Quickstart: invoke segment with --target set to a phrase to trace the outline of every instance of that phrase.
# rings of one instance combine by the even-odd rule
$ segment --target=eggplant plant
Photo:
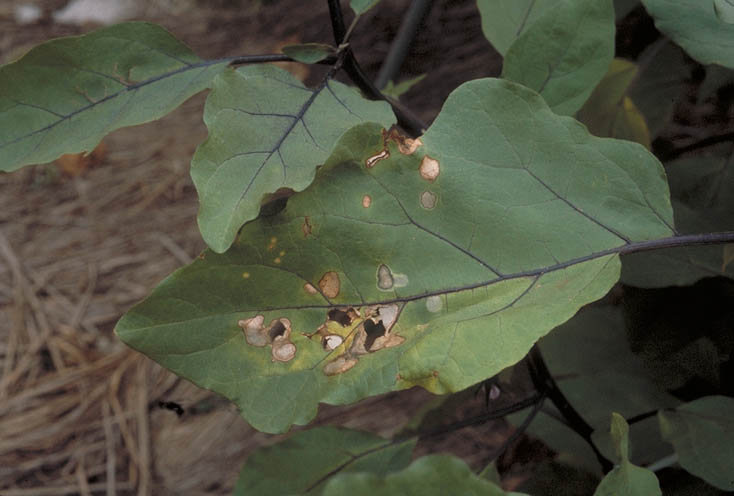
[[[347,27],[339,1],[328,0],[334,45],[308,44],[285,47],[283,53],[203,60],[159,26],[135,21],[44,43],[0,69],[0,169],[6,171],[93,149],[108,132],[160,118],[198,92],[209,89],[203,115],[209,134],[191,160],[191,176],[199,197],[198,225],[208,248],[192,263],[175,271],[120,319],[114,331],[122,341],[182,377],[230,399],[255,429],[278,434],[313,421],[320,403],[344,405],[375,395],[419,386],[439,396],[464,391],[518,364],[528,367],[535,391],[511,406],[489,411],[476,421],[505,417],[593,475],[597,494],[662,494],[657,472],[682,469],[690,474],[686,487],[709,494],[734,490],[734,400],[730,386],[733,342],[730,310],[723,304],[725,327],[690,331],[675,320],[645,322],[638,303],[661,287],[693,288],[716,276],[726,287],[733,273],[734,209],[731,132],[656,158],[653,143],[670,116],[671,91],[680,93],[695,60],[731,77],[734,61],[734,8],[728,0],[642,0],[663,36],[637,62],[615,57],[615,19],[642,5],[613,0],[477,0],[484,34],[504,59],[502,77],[468,80],[449,95],[436,119],[428,126],[393,96],[388,96],[364,74],[348,41],[357,23],[379,1],[350,0],[352,23]],[[243,468],[234,494],[506,494],[488,469],[475,473],[459,458],[438,454],[411,460],[416,441],[429,433],[421,423],[390,438],[332,426],[304,430],[251,456]],[[290,61],[330,66],[322,82],[311,88],[269,62]],[[703,367],[718,386],[695,398],[679,391]],[[626,284],[625,304],[596,303],[621,281]],[[570,482],[549,478],[531,494],[552,494]],[[343,70],[356,89],[333,79]],[[650,372],[668,370],[667,384]]]

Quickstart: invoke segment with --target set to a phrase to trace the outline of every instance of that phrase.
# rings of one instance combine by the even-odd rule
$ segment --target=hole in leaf
[[[377,338],[385,335],[386,330],[381,320],[375,324],[371,319],[367,319],[364,323],[364,329],[366,333],[366,337],[364,345],[365,349],[369,351]]]
[[[339,309],[331,309],[328,313],[328,319],[332,321],[338,322],[342,327],[347,327],[352,323],[353,319],[349,312]]]
[[[273,341],[277,338],[284,335],[286,330],[286,326],[279,320],[271,322],[271,328],[267,331],[271,341]]]
[[[366,159],[365,164],[368,169],[373,167],[380,161],[386,159],[390,157],[390,153],[387,149],[383,149],[382,151]]]

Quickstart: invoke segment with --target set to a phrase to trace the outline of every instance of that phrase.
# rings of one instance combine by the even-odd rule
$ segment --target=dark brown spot
[[[279,320],[272,322],[268,331],[268,335],[271,341],[273,341],[278,337],[284,335],[286,330],[286,326]]]
[[[312,225],[311,225],[309,216],[304,216],[304,221],[302,225],[302,230],[304,237],[307,237],[312,234]]]
[[[351,315],[346,311],[339,309],[331,309],[328,313],[328,320],[334,321],[339,323],[342,327],[346,327],[352,324],[353,319]]]

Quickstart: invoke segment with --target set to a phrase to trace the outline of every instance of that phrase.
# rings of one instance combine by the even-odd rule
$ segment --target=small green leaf
[[[496,485],[474,474],[464,462],[455,456],[442,454],[425,456],[417,459],[408,467],[400,471],[387,474],[382,476],[371,473],[343,473],[332,478],[325,487],[324,496],[376,496],[423,496],[433,494],[453,494],[465,496],[503,496],[508,494]]]
[[[723,396],[707,396],[670,410],[660,411],[658,417],[663,438],[672,443],[679,458],[680,465],[690,473],[703,479],[710,484],[725,491],[734,491],[734,418],[734,398]]]
[[[656,496],[662,494],[657,478],[652,471],[630,464],[628,457],[628,435],[629,427],[623,417],[616,413],[612,413],[611,432],[620,461],[618,465],[605,476],[595,491],[594,496]]]
[[[720,2],[715,9],[713,0],[642,0],[648,12],[655,20],[656,27],[678,44],[692,57],[703,64],[715,63],[730,68],[734,68],[734,24],[727,20],[720,17],[719,11],[728,19],[731,14],[731,5],[727,6]]]
[[[316,168],[327,159],[335,143],[346,130],[363,121],[377,122],[388,128],[395,120],[388,103],[367,101],[353,90],[336,81],[328,81],[316,89],[308,89],[286,71],[273,66],[251,66],[225,72],[215,79],[213,88],[207,99],[204,117],[210,136],[197,150],[191,165],[191,175],[199,196],[200,204],[198,221],[202,236],[210,248],[223,253],[232,243],[240,227],[257,216],[263,199],[280,188],[303,189],[313,180]]]
[[[452,93],[435,121],[420,141],[409,141],[374,124],[362,124],[345,133],[309,188],[290,197],[284,211],[246,224],[236,242],[225,254],[206,252],[191,265],[174,273],[117,324],[119,338],[177,373],[236,401],[247,420],[260,430],[278,432],[313,419],[319,402],[344,405],[368,396],[419,385],[437,394],[459,391],[497,373],[521,359],[537,339],[571,317],[582,305],[602,297],[617,280],[619,266],[616,251],[631,241],[670,236],[670,208],[662,168],[652,155],[636,143],[592,137],[578,121],[552,113],[538,93],[506,80],[487,79],[468,82]]]
[[[512,44],[522,34],[545,12],[557,4],[561,0],[477,0],[477,5],[481,15],[482,29],[486,38],[500,54],[505,55]]]
[[[105,135],[119,128],[149,122],[167,114],[193,95],[209,87],[213,78],[227,66],[229,60],[201,60],[160,26],[139,22],[129,22],[101,29],[85,35],[51,40],[32,49],[17,61],[0,68],[0,170],[11,171],[25,165],[48,162],[63,154],[91,151]]]
[[[630,87],[636,76],[638,70],[635,64],[622,59],[614,59],[607,73],[578,113],[577,118],[586,125],[592,133],[598,136],[613,137],[638,142],[650,150],[651,146],[650,134],[644,118],[632,100],[628,95]]]
[[[503,66],[502,77],[522,84],[539,92],[554,111],[559,114],[572,115],[579,110],[608,69],[614,55],[614,12],[612,0],[560,0],[553,8],[545,11],[512,45],[507,52]]]
[[[241,471],[233,496],[301,494],[318,495],[323,494],[326,483],[334,476],[341,473],[360,472],[383,476],[391,472],[402,470],[409,465],[416,440],[392,442],[369,433],[330,426],[325,426],[296,433],[284,441],[259,449],[249,456]]]
[[[675,406],[679,403],[674,397],[660,390],[650,378],[642,360],[632,352],[628,343],[624,317],[619,307],[596,306],[581,310],[576,316],[541,339],[539,345],[549,369],[569,402],[582,412],[585,419],[594,429],[594,439],[602,452],[609,457],[608,426],[610,412],[617,411],[629,418],[656,409]],[[581,455],[583,466],[593,472],[599,468],[596,459],[579,436],[553,418],[539,415],[528,430],[566,457]],[[631,459],[639,464],[651,462],[669,452],[667,444],[658,439],[655,431],[637,423],[632,426],[632,444]]]
[[[415,85],[421,82],[426,76],[426,74],[422,74],[416,77],[401,81],[400,83],[394,84],[393,81],[388,81],[388,82],[384,89],[381,90],[384,95],[390,96],[397,99],[402,95],[408,91]]]
[[[355,14],[360,15],[366,12],[376,5],[381,0],[350,0],[350,7],[354,10]]]
[[[286,55],[299,62],[310,64],[316,63],[326,59],[331,56],[335,55],[336,51],[334,47],[326,44],[316,43],[307,43],[305,44],[289,45],[282,47],[282,52]]]

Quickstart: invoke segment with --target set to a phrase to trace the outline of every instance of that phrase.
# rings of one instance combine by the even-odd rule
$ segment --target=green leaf
[[[594,496],[654,496],[662,494],[657,478],[652,471],[630,464],[628,457],[628,435],[629,427],[623,417],[613,412],[611,427],[612,436],[620,459],[620,464],[607,474],[596,489]]]
[[[331,56],[335,55],[336,51],[334,47],[326,44],[316,43],[307,43],[305,44],[289,45],[282,47],[282,52],[293,59],[302,63],[313,64],[321,61]]]
[[[613,137],[638,142],[650,150],[651,146],[650,134],[644,118],[633,101],[628,95],[630,87],[636,76],[638,70],[636,64],[622,59],[614,59],[611,64],[607,73],[578,113],[577,118],[587,126],[592,133],[598,136]]]
[[[689,91],[692,67],[683,50],[665,38],[660,41],[654,43],[643,52],[638,59],[639,74],[629,90],[629,96],[645,118],[650,136],[654,139],[672,119],[674,106]]]
[[[349,128],[363,121],[374,121],[388,128],[395,120],[388,103],[367,101],[353,90],[338,82],[329,80],[314,90],[305,87],[288,72],[273,66],[252,66],[224,72],[216,78],[205,108],[204,120],[209,130],[209,137],[197,150],[192,161],[191,174],[200,199],[198,221],[202,236],[210,248],[221,253],[229,248],[241,226],[257,216],[263,199],[281,188],[289,188],[298,191],[308,186],[314,178],[316,167],[324,163],[338,139]]]
[[[199,260],[171,275],[142,303],[132,309],[115,327],[121,339],[180,375],[233,399],[256,429],[277,432],[313,419],[319,401],[334,404],[351,403],[367,396],[419,385],[437,394],[460,391],[519,361],[538,338],[570,318],[580,307],[603,296],[618,278],[619,260],[614,253],[630,240],[649,240],[670,235],[670,207],[661,164],[641,146],[634,143],[593,137],[575,120],[554,114],[536,93],[506,80],[484,79],[466,83],[452,93],[439,116],[420,141],[412,142],[369,123],[346,132],[310,187],[290,198],[284,211],[246,224],[233,248],[221,255],[206,251]]]
[[[426,76],[426,74],[422,74],[416,77],[401,81],[400,83],[394,84],[392,80],[388,82],[384,89],[381,90],[384,95],[390,96],[397,99],[402,95],[407,92],[415,85],[421,82]]]
[[[609,456],[608,430],[609,414],[615,410],[628,418],[656,409],[674,406],[679,403],[674,397],[660,390],[648,375],[642,359],[633,353],[627,340],[625,323],[620,307],[591,307],[581,311],[572,319],[541,339],[539,345],[549,369],[569,402],[582,412],[585,420],[595,429],[594,440],[605,455]],[[583,442],[580,437],[552,418],[545,418],[540,416],[532,423],[530,432],[547,442],[553,449],[566,456],[582,453],[584,467],[593,470],[599,468],[595,458],[587,446],[583,451],[578,445]],[[649,463],[669,452],[669,447],[656,436],[656,431],[637,423],[632,426],[632,458],[637,464]]]
[[[642,0],[649,14],[654,18],[656,27],[678,44],[692,57],[703,64],[715,63],[730,68],[734,68],[734,25],[719,16],[713,1],[693,0]]]
[[[552,460],[544,460],[532,468],[527,475],[527,479],[521,482],[519,489],[531,495],[554,496],[587,496],[593,492],[600,482],[598,477],[576,466]]]
[[[11,171],[25,165],[48,162],[63,154],[91,151],[105,135],[119,128],[149,122],[167,114],[193,95],[209,87],[214,76],[225,68],[229,60],[201,60],[160,26],[139,22],[131,22],[104,28],[82,36],[62,38],[44,43],[32,49],[19,60],[0,67],[0,170]]]
[[[325,485],[331,477],[341,473],[362,472],[383,476],[391,472],[401,470],[410,464],[415,441],[393,442],[366,432],[328,426],[296,433],[287,439],[271,446],[260,448],[249,456],[241,471],[233,496],[248,495],[323,494]]]
[[[730,24],[734,24],[734,0],[714,0],[714,8],[717,16],[722,22]]]
[[[608,69],[614,55],[614,12],[612,0],[560,0],[553,8],[547,10],[512,44],[505,56],[502,77],[522,84],[539,92],[557,114],[571,115],[579,110]]]
[[[640,0],[614,0],[615,14],[615,18],[619,21],[625,17],[634,9],[640,4]]]
[[[711,148],[703,155],[682,158],[669,163],[666,169],[669,179],[678,232],[682,234],[734,230],[734,170],[732,166],[732,150],[730,142],[720,146]],[[723,244],[716,245],[657,250],[653,252],[632,254],[623,258],[623,282],[637,287],[650,288],[691,284],[704,277],[723,276],[734,277],[734,265],[726,262],[730,248]]]
[[[561,0],[477,0],[477,4],[481,17],[482,29],[486,38],[500,54],[505,55],[512,44],[522,34],[545,12],[557,4]]]
[[[658,413],[661,433],[666,440],[672,443],[679,458],[680,465],[690,473],[703,479],[710,484],[725,491],[734,491],[734,417],[734,398],[722,396],[707,396],[678,407],[674,410],[666,410]]]
[[[355,14],[360,15],[364,13],[376,5],[381,0],[350,0],[350,7],[354,10]]]
[[[324,496],[373,496],[377,495],[392,496],[422,496],[432,494],[455,494],[465,496],[502,496],[507,494],[495,484],[478,476],[460,459],[451,455],[431,455],[419,458],[408,467],[400,471],[381,476],[369,473],[343,473],[332,478],[325,487]]]

